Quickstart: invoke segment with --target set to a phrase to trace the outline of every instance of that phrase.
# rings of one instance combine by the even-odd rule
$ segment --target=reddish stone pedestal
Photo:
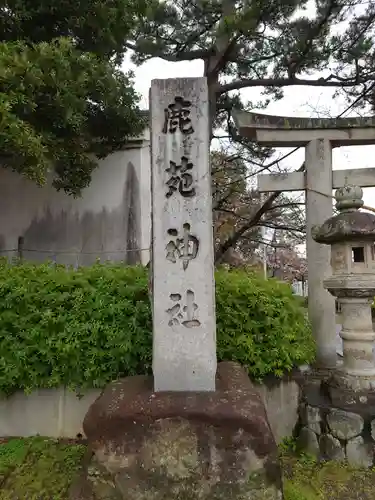
[[[132,377],[110,384],[91,407],[84,421],[84,429],[93,453],[91,461],[87,463],[81,483],[81,497],[76,493],[74,498],[102,500],[126,499],[131,500],[167,500],[177,498],[181,500],[219,500],[223,499],[274,500],[282,499],[281,471],[277,455],[277,448],[260,397],[243,369],[235,363],[219,363],[217,375],[217,391],[209,393],[154,393],[151,377]]]

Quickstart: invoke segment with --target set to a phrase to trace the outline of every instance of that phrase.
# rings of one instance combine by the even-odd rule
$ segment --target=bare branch
[[[267,227],[272,229],[276,229],[289,231],[293,231],[303,233],[307,232],[306,231],[304,227],[299,227],[301,228],[295,227],[291,227],[290,225],[276,224],[278,223],[272,224],[264,224],[263,222],[262,226]]]
[[[301,206],[305,206],[306,205],[305,202],[299,202],[295,201],[297,202],[287,202],[284,204],[274,205],[269,209],[270,211],[278,209],[283,209],[287,207]]]
[[[275,192],[270,194],[264,204],[258,208],[251,219],[245,224],[236,231],[223,243],[220,246],[215,253],[215,261],[220,263],[220,261],[228,250],[235,245],[246,232],[259,224],[263,215],[272,208],[273,202],[283,193],[279,192]],[[304,171],[305,167],[305,163],[304,162],[297,171],[298,172]]]

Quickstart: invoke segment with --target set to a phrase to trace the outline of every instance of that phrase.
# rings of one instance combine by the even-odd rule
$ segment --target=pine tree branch
[[[155,45],[152,47],[147,46],[147,60],[155,57],[160,58],[169,62],[175,62],[190,61],[198,59],[205,59],[210,56],[212,52],[211,49],[197,49],[189,51],[179,51],[174,54],[167,54],[160,49]],[[126,42],[125,45],[127,48],[136,52],[141,52],[142,54],[142,49],[139,48],[136,43]]]
[[[250,87],[275,87],[298,86],[323,87],[353,87],[371,81],[375,81],[375,75],[366,78],[344,79],[339,79],[333,80],[324,78],[314,79],[316,80],[293,78],[274,78],[252,79],[243,79],[220,85],[217,88],[216,93],[219,94],[225,93],[233,90],[237,90]]]

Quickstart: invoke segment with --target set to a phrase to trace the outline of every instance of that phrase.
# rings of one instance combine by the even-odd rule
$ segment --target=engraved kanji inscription
[[[191,123],[190,114],[191,102],[179,96],[175,98],[174,103],[170,104],[164,111],[165,118],[163,128],[163,133],[175,133],[179,129],[183,134],[187,135],[192,134],[194,130]]]
[[[166,259],[173,263],[176,263],[178,259],[182,260],[184,270],[186,270],[190,261],[196,258],[199,248],[199,242],[198,238],[190,233],[190,224],[186,223],[183,226],[183,230],[182,237],[178,237],[179,233],[177,229],[172,228],[168,230],[168,234],[174,237],[174,239],[170,240],[166,246]]]
[[[175,294],[175,293],[170,294],[170,298],[172,302],[176,302],[173,306],[166,311],[169,316],[168,326],[178,325],[182,325],[187,328],[198,327],[202,323],[197,319],[196,314],[198,306],[194,301],[194,292],[191,290],[187,290],[186,295],[186,300],[184,305],[182,305],[182,297],[180,293]]]
[[[191,173],[193,167],[193,163],[189,161],[188,157],[182,156],[180,165],[177,165],[174,161],[170,161],[170,166],[166,170],[169,177],[166,183],[168,190],[165,196],[168,198],[174,194],[178,190],[180,194],[184,197],[191,197],[195,196],[196,192],[193,186],[193,177]]]

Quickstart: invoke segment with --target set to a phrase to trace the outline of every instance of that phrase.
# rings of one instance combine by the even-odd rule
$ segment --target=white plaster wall
[[[124,260],[127,254],[129,223],[129,211],[136,212],[136,222],[138,234],[135,245],[143,250],[139,255],[144,265],[149,261],[150,231],[150,155],[149,135],[146,134],[142,143],[136,142],[128,148],[117,152],[99,161],[99,167],[94,171],[90,186],[84,190],[81,198],[76,199],[54,189],[49,182],[45,187],[40,187],[8,169],[0,169],[0,255],[13,256],[8,250],[16,249],[20,235],[25,238],[24,249],[39,250],[35,252],[24,252],[24,258],[32,260],[53,260],[74,265],[90,263],[98,257],[111,260]],[[134,166],[133,177],[129,177],[129,164]],[[133,192],[129,197],[129,185]]]
[[[98,398],[102,390],[96,389],[91,389],[84,392],[83,397],[79,398],[76,394],[64,388],[42,389],[35,391],[28,395],[20,390],[8,398],[0,400],[0,436],[5,437],[17,436],[24,437],[39,435],[58,438],[63,437],[74,438],[79,434],[83,434],[82,424],[85,416],[91,404]],[[254,384],[265,405],[269,422],[277,443],[281,442],[284,438],[292,436],[293,431],[298,419],[299,385],[293,381],[282,381],[271,389],[262,384]]]
[[[84,418],[90,406],[100,394],[102,390],[94,389],[86,391],[83,396],[79,397],[74,393],[64,388],[42,389],[35,391],[28,395],[23,392],[19,391],[8,398],[0,400],[0,437],[26,437],[38,435],[60,438],[64,437],[73,438],[84,434],[82,426]]]

